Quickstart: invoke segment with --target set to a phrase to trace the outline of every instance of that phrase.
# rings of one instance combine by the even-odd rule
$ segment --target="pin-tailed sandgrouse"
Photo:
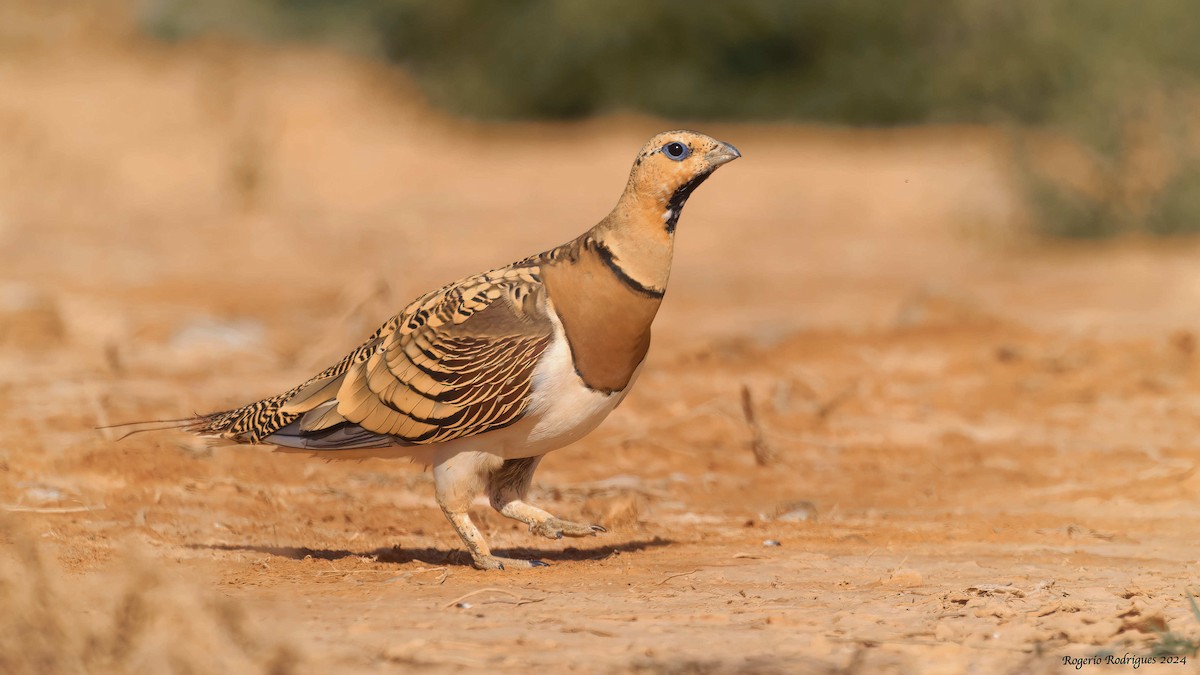
[[[387,456],[410,457],[432,464],[437,502],[470,551],[476,568],[497,569],[538,566],[545,563],[495,557],[467,512],[479,490],[487,489],[492,506],[504,515],[529,525],[531,532],[551,538],[586,536],[605,531],[601,526],[564,521],[524,501],[536,466],[544,454],[572,443],[594,429],[621,401],[636,379],[649,345],[652,323],[664,294],[672,261],[674,232],[682,209],[691,192],[720,166],[741,156],[733,146],[692,131],[671,131],[654,136],[638,153],[624,191],[611,214],[573,241],[507,266],[463,279],[418,298],[338,363],[288,392],[235,409],[198,417],[183,425],[190,431],[240,442],[268,444],[335,457]]]

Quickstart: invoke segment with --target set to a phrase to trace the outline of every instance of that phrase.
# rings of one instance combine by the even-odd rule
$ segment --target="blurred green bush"
[[[1200,170],[1196,170],[1193,91],[1200,72],[1200,10],[1193,0],[741,0],[436,0],[145,0],[142,18],[150,32],[172,40],[212,30],[288,39],[317,39],[387,58],[411,70],[434,103],[462,116],[497,119],[559,119],[626,110],[688,120],[799,120],[848,125],[890,125],[924,123],[996,123],[1065,133],[1096,154],[1108,184],[1085,194],[1021,162],[1032,202],[1048,223],[1047,232],[1070,236],[1096,236],[1131,230],[1164,233],[1200,231]],[[1141,172],[1147,145],[1179,169],[1154,189],[1131,189],[1121,182]]]

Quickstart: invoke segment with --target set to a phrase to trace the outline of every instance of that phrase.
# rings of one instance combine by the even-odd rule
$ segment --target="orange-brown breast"
[[[661,294],[639,289],[627,279],[623,280],[594,243],[577,242],[576,254],[542,266],[541,274],[550,299],[563,325],[577,372],[589,388],[607,393],[623,390],[644,358],[650,344],[651,324],[661,302]]]

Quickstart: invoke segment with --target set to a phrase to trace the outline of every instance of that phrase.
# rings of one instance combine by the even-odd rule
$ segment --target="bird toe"
[[[549,567],[548,563],[538,560],[527,560],[515,558],[505,558],[488,555],[474,562],[474,566],[478,569],[485,570],[508,571],[526,569],[538,567]]]

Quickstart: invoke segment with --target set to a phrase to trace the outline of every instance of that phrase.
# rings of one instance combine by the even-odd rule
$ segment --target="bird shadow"
[[[254,552],[296,560],[310,558],[324,560],[337,560],[352,557],[367,557],[382,563],[400,564],[416,562],[432,565],[450,565],[471,566],[471,558],[468,552],[458,549],[438,549],[430,547],[412,548],[396,546],[363,551],[353,551],[346,549],[317,549],[305,547],[275,546],[252,544],[186,544],[187,548],[199,550]],[[602,560],[620,553],[638,552],[670,545],[674,541],[656,536],[652,539],[633,541],[615,545],[581,548],[572,546],[559,550],[547,550],[523,547],[492,550],[494,555],[504,557],[559,562],[571,561]]]

